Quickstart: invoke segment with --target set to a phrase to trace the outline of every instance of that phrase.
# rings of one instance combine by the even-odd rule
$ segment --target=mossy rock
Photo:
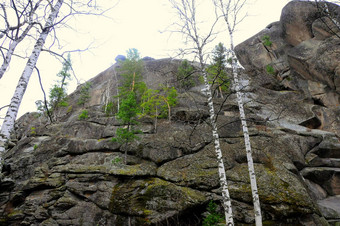
[[[112,213],[125,215],[125,214],[137,216],[140,218],[144,218],[146,224],[149,223],[154,223],[165,219],[175,215],[184,210],[202,204],[208,200],[202,192],[186,187],[181,187],[169,182],[156,178],[150,178],[150,179],[130,181],[116,185],[113,190],[109,209]]]
[[[273,170],[262,164],[255,164],[255,169],[260,201],[272,212],[275,212],[279,216],[288,216],[295,211],[307,214],[316,210],[312,200],[307,191],[297,176],[288,171],[278,167]],[[229,188],[231,197],[238,200],[251,203],[252,201],[251,191],[247,164],[239,164],[227,172],[227,179],[231,182]]]
[[[158,176],[166,179],[182,186],[197,187],[201,189],[211,189],[215,188],[219,186],[219,179],[217,165],[216,155],[214,145],[210,144],[200,151],[191,155],[187,155],[172,161],[164,164],[158,169],[157,174]],[[235,163],[233,160],[235,155],[233,145],[229,145],[221,141],[221,147],[223,151],[224,164],[226,168],[231,168]]]
[[[156,166],[154,163],[145,161],[140,164],[132,165],[127,165],[121,164],[117,165],[113,164],[109,165],[90,165],[74,164],[70,164],[62,166],[58,166],[53,169],[54,172],[63,173],[89,174],[99,173],[100,174],[108,174],[120,176],[152,176],[156,174]]]

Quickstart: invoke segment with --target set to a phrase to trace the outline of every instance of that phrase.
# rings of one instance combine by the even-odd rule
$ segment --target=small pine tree
[[[195,86],[195,81],[194,74],[195,70],[188,60],[183,60],[178,68],[177,75],[177,81],[181,89],[188,90],[191,88]]]
[[[118,112],[116,115],[119,120],[125,125],[128,127],[124,128],[118,128],[116,133],[116,137],[112,139],[113,142],[117,142],[123,145],[126,145],[139,137],[136,134],[141,132],[138,130],[134,129],[133,125],[137,124],[136,118],[140,111],[140,108],[138,104],[137,105],[136,95],[134,92],[130,91],[121,102],[121,104]],[[125,165],[127,161],[127,159],[126,161],[127,155],[127,149],[125,149]]]
[[[121,104],[118,112],[116,116],[117,116],[118,119],[122,121],[122,123],[127,125],[129,126],[136,122],[136,120],[135,120],[137,116],[140,111],[140,109],[137,103],[136,96],[134,92],[129,92],[126,96],[121,102]]]
[[[208,213],[206,217],[204,218],[202,226],[215,226],[220,224],[223,223],[224,220],[222,216],[218,213],[216,209],[217,209],[217,205],[212,201],[210,201],[207,209]]]
[[[146,85],[142,81],[142,74],[144,67],[143,62],[138,51],[139,50],[132,48],[134,49],[129,49],[127,52],[127,56],[126,60],[121,63],[121,66],[119,70],[122,77],[122,84],[120,88],[120,96],[124,98],[124,95],[128,94],[131,90],[137,94],[137,99],[139,99],[144,91],[145,91]]]
[[[217,44],[213,52],[213,56],[212,63],[207,69],[209,76],[210,83],[214,86],[218,88],[221,97],[223,98],[223,92],[227,92],[229,90],[230,82],[227,72],[227,50],[222,43]]]
[[[270,40],[270,36],[266,35],[265,34],[262,38],[263,44],[264,46],[271,47],[272,45],[272,41]]]
[[[77,105],[82,105],[84,106],[86,102],[90,99],[90,90],[92,85],[91,82],[86,82],[85,84],[81,86],[80,91],[80,95],[77,103],[79,104]]]
[[[57,81],[57,84],[54,84],[49,93],[49,100],[46,104],[42,104],[43,102],[42,101],[38,101],[36,102],[38,109],[38,111],[45,112],[49,113],[50,111],[53,115],[55,119],[56,118],[60,107],[64,107],[68,106],[67,99],[67,80],[71,80],[71,76],[70,71],[72,67],[71,64],[70,54],[68,54],[67,59],[63,62],[61,71],[57,74],[57,78],[58,77],[61,79]],[[52,120],[52,117],[49,118]]]

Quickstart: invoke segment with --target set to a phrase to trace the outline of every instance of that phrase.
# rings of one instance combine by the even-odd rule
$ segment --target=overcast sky
[[[176,17],[167,0],[121,0],[114,8],[107,12],[106,17],[90,16],[92,17],[81,17],[69,22],[76,32],[71,30],[60,33],[60,40],[65,44],[65,49],[83,49],[87,47],[92,43],[90,51],[79,53],[75,53],[71,55],[74,69],[79,80],[84,82],[111,66],[114,62],[115,57],[119,54],[125,54],[126,50],[130,48],[134,48],[138,49],[142,56],[149,56],[157,59],[166,57],[175,56],[175,49],[183,46],[182,40],[180,36],[172,35],[168,32],[164,32],[171,23],[173,23]],[[235,37],[236,44],[242,42],[258,32],[274,21],[278,21],[283,7],[290,1],[287,0],[253,0],[244,10],[248,15],[238,27]],[[26,61],[13,58],[10,68],[0,81],[0,107],[9,104],[18,80],[24,68]],[[38,65],[46,92],[48,92],[51,87],[55,82],[56,78],[56,73],[60,70],[61,66],[54,58],[49,56],[46,52],[39,57]],[[19,117],[26,112],[36,110],[35,101],[44,98],[38,84],[37,74],[33,73],[30,82],[19,111]],[[203,5],[207,0],[202,0],[202,21],[208,21],[215,15]],[[224,42],[225,46],[229,46],[226,37],[228,36],[224,33],[220,33],[214,44],[215,46],[220,41]],[[69,84],[68,92],[71,92],[78,86],[74,78]],[[102,7],[108,7],[113,5],[113,0],[101,0]],[[6,110],[0,110],[0,117],[4,117]]]

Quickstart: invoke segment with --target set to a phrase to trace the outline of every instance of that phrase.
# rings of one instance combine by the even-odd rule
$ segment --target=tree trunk
[[[48,35],[50,31],[53,26],[53,23],[56,18],[61,6],[62,6],[64,0],[58,0],[56,4],[53,8],[40,35],[28,60],[24,70],[20,78],[9,107],[4,120],[0,133],[2,137],[0,139],[0,168],[2,168],[2,156],[5,149],[5,145],[8,140],[13,129],[14,125],[21,102],[24,95],[30,78],[34,68],[35,67],[43,46]]]
[[[203,50],[206,44],[210,42],[213,34],[214,27],[218,20],[215,21],[211,28],[209,33],[205,37],[200,36],[198,27],[197,26],[198,24],[196,16],[196,1],[194,0],[188,1],[190,0],[180,1],[170,0],[170,2],[179,15],[179,19],[184,23],[177,24],[179,29],[178,31],[185,35],[187,39],[192,41],[195,45],[194,49],[197,56],[199,60],[200,67],[200,71],[204,79],[205,89],[201,91],[205,91],[209,108],[209,113],[212,129],[212,133],[215,146],[215,149],[218,166],[218,171],[222,193],[222,197],[223,205],[225,212],[225,218],[227,226],[233,226],[234,224],[232,212],[231,202],[227,183],[226,176],[219,139],[216,122],[215,121],[216,117],[214,108],[212,95],[211,88],[208,81],[208,77],[206,68],[206,64],[204,60],[205,55]],[[192,53],[192,49],[190,46],[190,53]]]
[[[211,87],[209,84],[205,66],[203,59],[200,56],[200,60],[201,72],[202,72],[205,86],[205,90],[204,90],[207,96],[209,109],[210,120],[212,128],[212,132],[215,146],[215,150],[217,158],[218,166],[218,171],[219,175],[220,183],[222,189],[223,205],[225,210],[225,214],[226,224],[229,226],[234,226],[232,211],[231,201],[229,193],[227,181],[226,177],[224,164],[222,156],[222,153],[219,140],[219,137],[215,120],[215,112],[213,104],[213,100],[211,91]]]
[[[244,136],[246,151],[247,156],[248,168],[250,179],[252,193],[253,201],[255,216],[255,220],[256,226],[262,226],[262,217],[260,204],[257,186],[255,171],[253,162],[251,146],[249,134],[243,105],[242,93],[239,82],[238,78],[237,65],[237,59],[234,51],[233,36],[233,32],[229,29],[230,42],[230,46],[232,57],[232,71],[235,85],[236,89],[237,98],[242,126]]]
[[[34,13],[38,8],[42,0],[39,0],[35,5],[35,7],[28,13],[30,14],[28,24],[29,22],[29,24],[22,33],[19,37],[17,37],[13,38],[13,40],[10,44],[5,58],[2,65],[1,64],[0,73],[0,79],[2,78],[8,67],[11,61],[11,59],[14,53],[15,49],[20,42],[25,38],[33,26],[33,19]],[[8,31],[7,29],[2,35],[6,34]],[[7,19],[7,15],[5,15],[5,19]],[[18,24],[18,29],[20,29],[20,27]],[[1,35],[0,40],[2,37]]]
[[[2,78],[8,67],[10,63],[12,55],[13,55],[15,49],[19,42],[20,41],[14,40],[13,41],[9,46],[9,48],[7,52],[6,57],[5,56],[2,66],[1,64],[0,73],[0,79]]]

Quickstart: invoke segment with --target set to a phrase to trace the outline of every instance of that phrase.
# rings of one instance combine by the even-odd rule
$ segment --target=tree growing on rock
[[[244,108],[242,93],[238,77],[238,61],[234,49],[234,35],[235,29],[237,25],[240,21],[239,16],[240,16],[239,12],[243,7],[246,4],[247,0],[213,0],[216,9],[220,14],[223,18],[227,26],[230,44],[231,58],[231,66],[234,83],[236,88],[237,100],[239,108],[241,122],[244,136],[246,152],[247,154],[248,168],[251,185],[253,200],[255,216],[255,222],[257,226],[262,225],[262,217],[258,192],[255,171],[253,162],[251,146],[247,123]]]
[[[234,225],[230,198],[224,165],[222,157],[222,153],[220,145],[219,136],[216,123],[216,116],[213,101],[211,89],[209,82],[206,63],[205,61],[206,57],[205,52],[206,45],[213,39],[213,32],[217,19],[213,24],[208,34],[204,35],[200,34],[199,23],[197,17],[196,0],[169,0],[171,4],[178,16],[178,21],[174,25],[176,31],[181,33],[185,38],[187,42],[191,44],[190,53],[194,53],[199,62],[199,71],[203,76],[205,88],[204,91],[206,93],[209,110],[210,120],[218,165],[218,172],[220,180],[220,183],[222,190],[223,205],[225,210],[225,219],[227,225]]]
[[[143,93],[146,89],[146,85],[142,80],[142,73],[144,69],[144,64],[137,49],[133,48],[127,51],[127,56],[125,60],[121,62],[121,66],[119,70],[120,74],[122,78],[122,82],[119,88],[119,97],[124,98],[124,96],[128,94],[132,91],[136,93],[137,102],[141,100],[140,99]]]
[[[142,97],[141,110],[141,115],[142,117],[147,115],[155,119],[155,124],[154,122],[155,130],[156,131],[157,129],[157,119],[159,118],[163,118],[168,117],[169,122],[171,119],[171,111],[172,107],[176,106],[177,102],[177,90],[173,87],[169,87],[161,86],[163,87],[159,90],[148,89],[143,95]]]
[[[146,84],[142,80],[142,73],[144,66],[139,53],[137,49],[129,49],[127,52],[127,57],[122,63],[120,70],[122,78],[122,83],[119,89],[119,94],[117,97],[119,101],[118,111],[116,115],[117,119],[121,121],[123,127],[117,129],[116,136],[111,141],[120,143],[124,147],[125,145],[125,165],[127,161],[127,145],[138,138],[137,134],[141,131],[135,128],[138,123],[136,120],[138,115],[140,114],[141,106],[140,108],[141,100],[142,96],[146,89]]]
[[[185,59],[186,60],[183,60],[178,68],[177,77],[177,82],[181,88],[185,90],[189,90],[191,88],[195,85],[195,80],[193,76],[195,72],[195,70],[193,66],[191,65],[189,61]]]
[[[21,76],[13,96],[9,107],[6,114],[3,124],[1,128],[0,136],[0,165],[1,163],[0,169],[2,166],[2,154],[5,150],[5,145],[9,138],[12,131],[14,127],[14,123],[17,116],[18,110],[27,87],[30,78],[33,71],[35,67],[39,56],[45,43],[47,37],[53,26],[54,22],[57,17],[59,11],[64,1],[62,0],[58,0],[53,7],[51,4],[51,9],[50,14],[47,19],[45,24],[37,40],[31,55],[28,60],[25,68]]]
[[[84,106],[90,98],[90,90],[92,85],[91,82],[87,82],[81,86],[80,90],[80,94],[77,104],[80,105]]]
[[[67,84],[68,86],[67,80],[71,79],[70,69],[71,71],[71,62],[70,55],[68,55],[67,59],[63,62],[61,71],[56,75],[61,79],[57,81],[57,84],[54,84],[49,93],[49,101],[45,100],[44,101],[40,100],[36,101],[36,104],[38,109],[42,114],[46,114],[49,118],[51,122],[55,121],[58,117],[58,112],[62,107],[66,107],[68,106],[67,99]]]
[[[230,82],[227,72],[227,50],[222,43],[218,43],[220,44],[216,45],[214,50],[213,51],[212,63],[211,64],[207,69],[209,75],[209,79],[212,86],[213,87],[217,87],[217,89],[221,98],[223,98],[223,93],[228,91],[229,90]]]
[[[112,139],[113,142],[117,142],[125,146],[125,161],[124,159],[125,165],[127,162],[127,148],[126,146],[133,141],[139,138],[136,134],[140,133],[140,130],[134,128],[134,126],[139,123],[136,120],[138,114],[139,114],[140,110],[139,106],[138,106],[136,98],[136,94],[132,91],[128,93],[127,93],[125,97],[121,102],[121,104],[118,112],[116,116],[121,122],[123,126],[123,128],[118,128],[116,132],[116,136]]]
[[[58,113],[56,112],[58,111],[60,107],[64,107],[68,106],[67,99],[67,80],[71,79],[71,73],[70,75],[71,66],[71,62],[70,55],[68,55],[67,60],[63,62],[62,68],[60,72],[56,75],[60,78],[60,82],[59,80],[57,85],[56,83],[50,91],[49,99],[49,109],[45,109],[53,113],[55,118],[56,118]]]
[[[0,131],[0,169],[2,166],[2,154],[5,150],[6,144],[10,138],[10,133],[12,132],[19,108],[34,69],[38,70],[36,65],[41,52],[45,51],[57,57],[64,58],[63,54],[59,54],[51,49],[56,43],[60,44],[56,34],[57,28],[64,27],[69,27],[67,24],[67,18],[77,15],[100,15],[105,12],[97,7],[96,1],[88,0],[88,1],[64,0],[47,1],[37,0],[21,1],[10,1],[0,2],[0,19],[5,28],[0,30],[0,38],[2,40],[0,48],[3,58],[3,62],[0,71],[0,79],[6,71],[11,61],[11,56],[18,56],[22,58],[29,58],[19,80],[10,103]],[[30,57],[15,55],[15,50],[18,45],[24,39],[34,43]],[[51,45],[44,50],[46,40],[51,41]],[[10,19],[8,10],[12,10],[11,15],[15,15],[14,20]],[[62,6],[66,6],[65,10],[60,10]],[[10,23],[14,21],[14,25]],[[45,24],[41,24],[43,20]],[[8,48],[4,47],[8,44]]]

